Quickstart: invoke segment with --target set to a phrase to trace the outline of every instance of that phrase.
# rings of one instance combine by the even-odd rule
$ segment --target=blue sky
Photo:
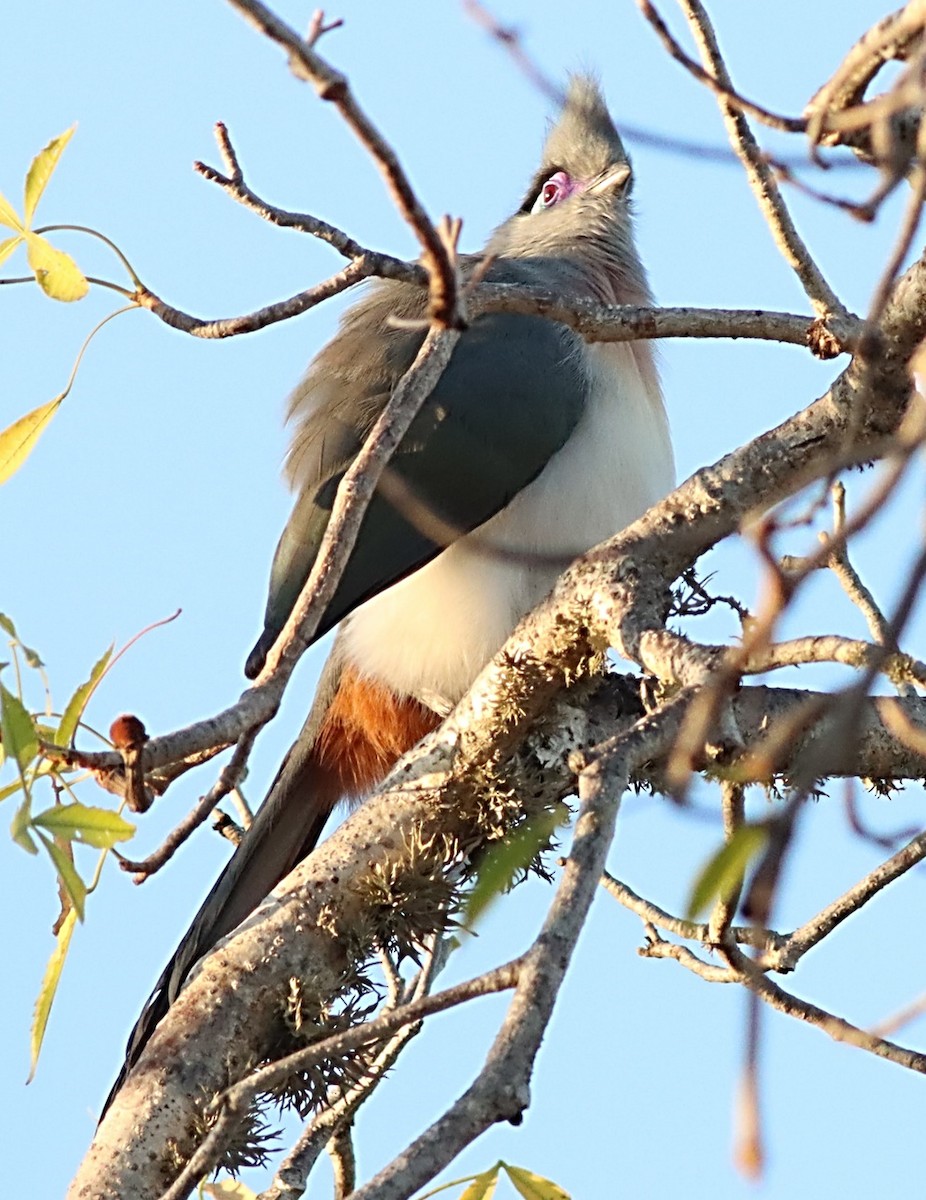
[[[225,343],[191,340],[140,312],[118,318],[92,343],[74,390],[32,459],[0,495],[4,550],[0,605],[45,659],[59,705],[106,647],[182,607],[182,617],[140,641],[100,688],[89,717],[101,729],[121,710],[135,711],[159,734],[226,706],[243,688],[241,665],[259,627],[270,557],[289,505],[280,477],[285,395],[336,325],[338,302],[284,325]],[[368,245],[408,257],[416,250],[368,159],[333,112],[290,76],[281,55],[223,3],[83,6],[50,0],[21,10],[8,30],[0,93],[0,189],[16,203],[31,155],[76,120],[79,126],[40,209],[43,220],[90,224],[116,240],[153,291],[197,315],[231,316],[302,289],[341,266],[327,246],[267,226],[192,173],[192,159],[218,162],[210,128],[226,121],[252,186],[273,202],[322,215]],[[704,984],[673,964],[639,960],[640,922],[600,897],[533,1077],[533,1102],[522,1127],[497,1129],[453,1164],[450,1179],[504,1158],[556,1179],[576,1197],[704,1197],[904,1194],[918,1177],[920,1080],[784,1017],[767,1014],[762,1073],[768,1172],[754,1189],[731,1166],[730,1143],[745,1006],[740,992]],[[120,1063],[123,1040],[164,961],[228,852],[208,830],[141,889],[110,865],[76,935],[36,1080],[25,1089],[31,1007],[50,948],[56,896],[47,866],[0,838],[0,893],[8,970],[0,1001],[5,1047],[0,1085],[8,1147],[4,1184],[10,1195],[60,1196],[92,1134],[97,1110]],[[347,26],[322,44],[396,148],[431,213],[463,216],[463,246],[475,249],[518,202],[540,148],[548,106],[454,3],[369,5],[353,0],[337,7]],[[739,169],[633,145],[641,247],[659,302],[808,310],[798,285],[776,253]],[[662,51],[630,1],[577,0],[567,11],[499,0],[498,15],[522,27],[528,47],[554,77],[581,66],[597,70],[619,122],[722,146],[717,106]],[[671,343],[659,349],[681,478],[814,400],[838,369],[789,346]],[[858,35],[887,9],[873,0],[712,6],[738,84],[773,108],[796,114]],[[924,989],[926,961],[906,929],[924,899],[919,874],[897,885],[807,960],[792,984],[796,992],[864,1025],[886,1015]],[[505,1002],[495,999],[435,1019],[357,1122],[360,1171],[368,1177],[465,1086],[480,1062]],[[0,427],[61,390],[83,336],[114,304],[107,291],[65,308],[24,287],[0,291]],[[626,802],[610,866],[659,904],[678,908],[719,831],[649,797]],[[808,811],[780,907],[780,925],[798,924],[876,864],[878,852],[849,833],[839,787]],[[896,203],[871,228],[798,196],[793,211],[833,285],[851,307],[864,310],[897,223]],[[538,929],[550,891],[532,882],[501,904],[446,974],[449,983],[522,950]],[[878,598],[889,604],[921,527],[918,477],[855,552]],[[256,802],[306,709],[320,660],[317,652],[299,671],[278,721],[260,737],[246,789]],[[819,578],[789,630],[865,633],[832,579]],[[214,777],[207,770],[179,785],[139,826],[138,854],[150,850]],[[747,546],[711,555],[720,590],[755,597],[755,563]],[[866,820],[885,830],[917,822],[923,793],[915,787],[892,801],[862,800]],[[106,250],[72,233],[61,238],[88,273],[121,279]],[[873,183],[866,173],[839,172],[823,182],[862,195]],[[288,2],[279,13],[304,28],[311,10]],[[732,624],[692,628],[707,638],[733,636]],[[856,474],[849,481],[851,504],[870,484]],[[908,644],[922,652],[922,619]],[[808,685],[839,677],[806,671]]]

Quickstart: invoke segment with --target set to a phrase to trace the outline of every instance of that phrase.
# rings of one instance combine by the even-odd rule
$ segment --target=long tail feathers
[[[397,759],[440,723],[439,715],[413,698],[398,696],[380,684],[362,677],[344,661],[337,642],[320,679],[313,707],[302,730],[283,763],[253,823],[211,891],[165,969],[130,1036],[124,1065],[107,1099],[104,1114],[157,1027],[176,998],[194,965],[252,912],[273,889],[316,845],[333,808],[345,796],[360,797],[384,777]]]
[[[316,701],[301,733],[287,755],[252,824],[201,907],[164,970],[128,1039],[125,1061],[102,1109],[101,1120],[159,1024],[176,998],[193,966],[222,938],[232,931],[317,844],[327,820],[342,794],[330,772],[317,762],[316,752],[319,731],[340,675],[340,666],[333,654],[320,682]]]

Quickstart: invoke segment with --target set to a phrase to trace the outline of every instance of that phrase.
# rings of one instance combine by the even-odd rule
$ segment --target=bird
[[[651,342],[586,343],[573,329],[540,316],[497,312],[481,315],[464,330],[441,377],[399,445],[364,517],[353,553],[315,635],[338,628],[310,712],[249,828],[168,963],[130,1036],[124,1066],[107,1100],[104,1113],[197,962],[240,923],[314,847],[338,802],[364,797],[424,735],[436,728],[524,616],[544,598],[571,560],[624,527],[673,488],[675,460]],[[546,139],[540,164],[517,211],[495,230],[481,254],[461,256],[462,278],[529,286],[560,296],[610,304],[650,305],[653,301],[633,236],[632,167],[598,84],[591,76],[574,75]],[[404,282],[378,279],[343,318],[339,331],[315,358],[291,399],[288,417],[294,431],[285,470],[296,501],[273,558],[263,632],[247,660],[245,674],[255,678],[289,616],[318,554],[339,481],[423,343],[428,300],[423,289]]]

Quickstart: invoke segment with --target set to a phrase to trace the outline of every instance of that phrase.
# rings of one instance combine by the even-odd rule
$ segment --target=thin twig
[[[865,584],[850,561],[847,542],[843,538],[839,547],[829,559],[828,566],[839,582],[847,596],[862,614],[876,643],[882,648],[880,657],[876,656],[879,667],[885,662],[885,651],[892,656],[899,653],[899,648],[892,642],[889,621],[881,610],[869,588]],[[845,486],[838,480],[832,487],[835,531],[840,534],[846,522],[845,499]],[[896,676],[895,686],[902,697],[914,694],[914,689],[903,673]],[[885,673],[890,678],[893,674],[885,669]]]
[[[369,1045],[374,1045],[383,1038],[434,1013],[441,1012],[477,997],[515,988],[524,964],[524,958],[513,960],[479,976],[431,996],[426,996],[384,1013],[363,1024],[327,1037],[309,1047],[259,1069],[223,1093],[215,1103],[218,1114],[214,1125],[170,1187],[162,1195],[159,1200],[183,1200],[193,1186],[211,1170],[221,1155],[229,1137],[239,1125],[240,1118],[255,1097],[279,1084],[294,1072],[305,1071],[327,1058]]]
[[[903,1007],[895,1013],[869,1028],[869,1032],[878,1037],[888,1037],[926,1013],[926,992],[913,1001]]]
[[[738,975],[727,968],[707,963],[697,956],[689,947],[666,941],[659,936],[654,927],[650,926],[646,928],[647,940],[638,950],[639,956],[645,958],[668,959],[676,961],[693,973],[708,982],[715,983],[740,983]]]
[[[356,1188],[356,1161],[350,1128],[347,1126],[340,1129],[331,1139],[329,1146],[334,1182],[334,1200],[345,1200]]]
[[[229,794],[229,798],[237,811],[240,825],[245,830],[249,828],[253,821],[253,811],[240,786],[240,780],[239,784],[232,788]]]
[[[894,1063],[916,1072],[926,1074],[926,1055],[898,1045],[862,1029],[848,1021],[784,990],[761,972],[736,947],[728,947],[724,950],[742,970],[742,982],[758,995],[760,999],[779,1011],[813,1025],[820,1029],[835,1041],[853,1045]]]
[[[745,114],[729,100],[721,96],[718,101],[733,148],[741,159],[751,186],[779,249],[787,262],[798,277],[817,315],[823,320],[832,315],[846,317],[848,311],[838,298],[815,263],[805,243],[798,233],[771,170],[751,130]],[[699,0],[678,0],[688,21],[706,69],[723,88],[732,90],[733,86],[719,47],[710,18]]]
[[[134,883],[141,883],[166,864],[177,850],[207,819],[224,797],[236,788],[246,770],[248,759],[258,730],[252,729],[243,734],[236,745],[232,758],[222,769],[214,784],[185,818],[170,833],[158,849],[141,861],[131,860],[117,853],[119,864],[122,870],[134,874]]]
[[[656,33],[667,52],[697,80],[724,101],[744,113],[748,113],[770,128],[789,133],[803,133],[808,125],[806,119],[789,117],[777,114],[743,96],[727,82],[710,73],[688,56],[673,36],[662,18],[650,0],[636,0],[637,6]]]
[[[836,576],[848,597],[861,612],[876,643],[890,650],[897,650],[887,640],[889,635],[888,620],[880,609],[872,594],[850,562],[845,537],[842,536],[838,547],[829,558],[827,565]],[[841,481],[837,481],[832,489],[835,531],[841,535],[846,523],[845,488]]]
[[[641,897],[626,885],[605,871],[602,875],[601,884],[616,901],[641,918],[646,924],[654,926],[680,937],[708,945],[710,941],[708,925],[676,917]],[[787,936],[772,930],[761,929],[754,926],[732,926],[729,932],[737,943],[751,946],[760,950],[777,951],[787,942]]]
[[[272,324],[291,319],[299,315],[376,273],[374,264],[362,258],[353,261],[347,267],[323,281],[286,299],[242,315],[226,318],[198,318],[168,304],[147,288],[134,293],[133,300],[141,307],[149,310],[170,327],[199,338],[210,340],[242,335],[263,329]]]
[[[731,894],[718,897],[713,906],[710,917],[708,934],[711,945],[720,945],[731,939],[735,941],[731,926],[739,902],[742,886],[741,881]],[[729,843],[743,824],[744,818],[744,787],[738,783],[723,780],[720,785],[724,840]]]
[[[336,71],[315,52],[307,41],[258,0],[229,0],[230,4],[261,32],[286,50],[293,73],[312,84],[320,98],[334,104],[349,127],[372,156],[400,213],[415,233],[422,247],[424,264],[430,276],[430,319],[435,328],[460,330],[466,323],[458,307],[460,299],[455,262],[446,240],[427,215],[395,153],[356,101],[345,76]]]
[[[793,971],[802,957],[830,934],[845,920],[857,912],[884,888],[907,872],[926,857],[926,833],[920,833],[895,854],[882,863],[851,888],[794,931],[778,949],[767,953],[762,965],[781,972]]]
[[[311,214],[291,211],[271,204],[252,189],[246,182],[227,128],[221,121],[215,125],[215,134],[227,175],[200,161],[193,162],[194,170],[204,178],[220,187],[238,203],[275,226],[308,234],[325,242],[343,256],[351,260],[364,259],[376,262],[376,275],[427,285],[427,272],[423,267],[371,250],[361,245],[342,230]]]
[[[738,1093],[734,1154],[735,1162],[743,1174],[751,1180],[758,1180],[762,1177],[765,1159],[763,1144],[759,1076],[759,1066],[761,1046],[761,1019],[762,1013],[759,997],[751,991],[747,998],[746,1030],[743,1068]]]

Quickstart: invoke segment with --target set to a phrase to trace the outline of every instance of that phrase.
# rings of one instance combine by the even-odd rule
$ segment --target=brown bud
[[[148,736],[142,721],[132,714],[124,713],[117,717],[110,727],[109,733],[114,746],[121,751],[141,748],[147,740]]]

